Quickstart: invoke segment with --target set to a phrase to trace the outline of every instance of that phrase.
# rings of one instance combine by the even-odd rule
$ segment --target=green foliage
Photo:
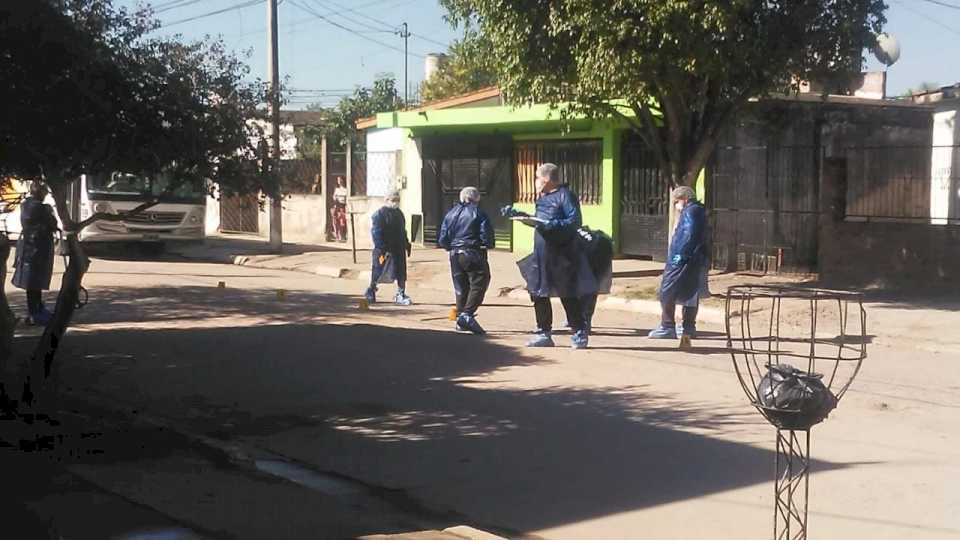
[[[900,97],[911,97],[915,94],[919,94],[923,93],[932,92],[940,89],[941,85],[937,82],[923,81],[916,87],[912,87],[905,91]]]
[[[616,115],[629,123],[653,149],[674,183],[692,184],[711,152],[720,132],[749,99],[791,90],[796,79],[818,80],[839,88],[850,74],[860,71],[863,49],[872,45],[883,24],[886,6],[882,0],[504,0],[441,0],[453,23],[476,29],[491,45],[488,54],[508,100],[514,103],[550,103],[568,114],[579,113],[598,118]]]
[[[320,157],[320,139],[326,135],[329,150],[339,150],[345,148],[348,143],[352,143],[355,148],[363,149],[365,141],[358,134],[356,126],[357,121],[382,112],[388,112],[402,108],[403,104],[396,85],[396,79],[391,75],[379,74],[371,87],[357,87],[352,96],[342,98],[335,108],[329,109],[314,105],[308,107],[308,110],[329,112],[329,123],[323,126],[311,126],[303,128],[302,137],[298,137],[298,152],[307,157]]]
[[[457,41],[451,45],[447,57],[438,70],[428,81],[424,81],[421,86],[421,97],[424,102],[435,101],[460,95],[497,84],[496,69],[489,56],[491,45],[483,36],[469,29],[463,39]]]
[[[210,180],[226,193],[263,191],[272,194],[280,188],[266,165],[267,148],[263,130],[252,120],[264,117],[262,106],[267,100],[267,87],[258,81],[247,82],[248,66],[217,41],[183,43],[175,39],[151,39],[147,33],[156,26],[148,11],[131,12],[114,7],[111,0],[36,0],[28,2],[8,2],[0,6],[0,57],[4,58],[0,97],[7,112],[0,120],[0,175],[45,179],[56,198],[77,175],[117,170],[148,175],[167,172],[180,183]]]

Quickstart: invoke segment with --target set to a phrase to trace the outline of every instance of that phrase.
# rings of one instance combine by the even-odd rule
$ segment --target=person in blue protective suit
[[[48,193],[46,187],[39,182],[32,182],[29,196],[24,201],[21,207],[21,221],[22,229],[17,244],[12,283],[15,287],[26,290],[28,309],[27,323],[45,326],[51,319],[52,313],[47,310],[42,301],[42,291],[49,289],[54,264],[54,235],[58,228],[57,221],[52,207],[43,202]]]
[[[548,163],[540,166],[536,172],[536,186],[540,195],[537,200],[535,217],[514,217],[535,228],[533,253],[517,262],[534,305],[537,325],[537,335],[526,344],[530,347],[552,347],[552,312],[551,297],[559,297],[566,313],[569,326],[573,332],[571,345],[575,349],[587,348],[589,332],[587,328],[581,299],[597,294],[597,282],[578,234],[582,219],[578,198],[559,178],[559,168],[554,164]]]
[[[485,334],[484,330],[476,320],[476,311],[482,303],[489,286],[491,275],[486,251],[495,246],[495,234],[489,217],[478,205],[482,195],[476,187],[464,187],[460,193],[460,202],[447,213],[442,223],[438,239],[438,245],[449,252],[451,271],[455,294],[457,315],[456,326],[458,330],[471,332],[478,335]]]
[[[373,243],[371,282],[364,296],[371,305],[376,302],[377,285],[381,283],[389,283],[396,281],[398,289],[393,301],[398,305],[409,306],[413,302],[405,291],[407,272],[407,258],[411,253],[412,246],[407,237],[404,213],[399,209],[400,199],[399,191],[392,191],[385,197],[385,205],[373,214],[371,232]]]
[[[700,299],[709,296],[707,281],[709,259],[706,209],[696,198],[695,193],[691,187],[681,186],[672,190],[671,199],[680,214],[669,246],[668,255],[658,294],[662,310],[661,323],[649,333],[649,338],[664,339],[676,339],[678,335],[676,327],[675,314],[677,304],[682,305],[682,335],[692,338],[696,336],[696,320]]]

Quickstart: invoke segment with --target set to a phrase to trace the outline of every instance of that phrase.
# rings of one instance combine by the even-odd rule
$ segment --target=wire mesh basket
[[[846,392],[857,375],[867,354],[866,314],[860,293],[816,288],[748,285],[729,287],[726,297],[726,317],[727,343],[740,384],[751,403],[769,422],[780,429],[807,430],[824,420]]]

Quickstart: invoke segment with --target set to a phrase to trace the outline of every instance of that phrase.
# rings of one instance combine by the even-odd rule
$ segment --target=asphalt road
[[[135,451],[122,460],[69,463],[70,473],[103,490],[199,531],[243,538],[325,538],[465,523],[512,536],[528,534],[551,539],[600,538],[768,538],[771,532],[773,432],[747,404],[733,371],[720,328],[705,325],[693,351],[680,352],[673,343],[645,339],[654,318],[609,310],[598,313],[589,351],[571,351],[563,334],[556,349],[532,351],[521,347],[534,323],[532,309],[521,301],[490,297],[478,317],[491,334],[484,338],[454,333],[448,319],[450,293],[409,287],[416,305],[406,308],[377,303],[368,313],[357,308],[363,283],[292,272],[168,260],[95,260],[86,281],[91,297],[65,342],[56,381],[65,390],[102,397],[174,422],[183,429],[298,465],[288,476],[323,473],[306,487],[280,496],[270,490],[286,483],[237,471],[187,445],[163,444],[164,452]],[[871,307],[873,316],[885,331],[872,333],[871,356],[850,392],[826,422],[814,429],[811,536],[824,538],[956,538],[960,533],[957,451],[960,374],[953,366],[954,351],[927,339],[924,346],[890,331],[890,319],[917,326],[951,318],[947,310]]]

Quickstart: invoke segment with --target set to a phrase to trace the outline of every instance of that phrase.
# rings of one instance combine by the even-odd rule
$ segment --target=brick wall
[[[845,221],[843,216],[844,164],[842,160],[827,159],[824,164],[821,205],[819,247],[819,264],[821,280],[829,284],[864,287],[875,286],[894,288],[935,288],[955,287],[960,275],[960,227],[925,223],[879,222],[863,222]]]

